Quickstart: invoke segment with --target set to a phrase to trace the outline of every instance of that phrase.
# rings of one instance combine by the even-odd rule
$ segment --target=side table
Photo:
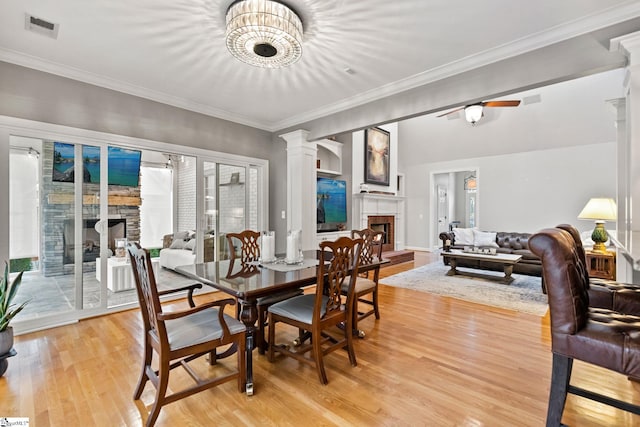
[[[107,285],[108,289],[114,292],[117,292],[135,289],[135,281],[130,263],[126,262],[126,258],[121,258],[111,257],[107,259]],[[160,267],[159,258],[152,258],[151,261],[155,277],[158,277]],[[100,282],[101,262],[100,256],[96,260],[96,279]]]
[[[608,251],[606,252],[602,252],[586,251],[585,254],[588,273],[590,277],[614,280],[616,279],[616,253]]]

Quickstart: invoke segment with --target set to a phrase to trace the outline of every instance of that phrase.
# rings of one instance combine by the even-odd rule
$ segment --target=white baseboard
[[[429,248],[423,247],[407,246],[406,245],[405,250],[411,250],[429,252],[433,252],[433,250]]]

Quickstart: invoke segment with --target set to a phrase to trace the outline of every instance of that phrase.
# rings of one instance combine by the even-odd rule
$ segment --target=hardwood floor
[[[356,342],[357,367],[350,366],[346,352],[335,352],[325,358],[329,385],[321,385],[313,368],[291,359],[278,358],[273,364],[256,352],[254,359],[256,394],[251,397],[238,393],[234,383],[229,383],[165,406],[159,416],[157,426],[267,425],[276,426],[321,425],[328,426],[417,425],[442,426],[544,426],[551,369],[550,341],[548,319],[419,292],[380,285],[381,319],[368,318],[359,323],[368,336]],[[29,417],[32,426],[138,426],[148,410],[131,399],[141,365],[141,322],[138,310],[131,310],[48,330],[16,337],[17,356],[9,359],[9,369],[0,380],[0,417]],[[563,422],[572,426],[640,426],[640,417],[571,395],[568,399]],[[573,383],[636,403],[640,403],[640,384],[628,381],[623,375],[575,362]],[[417,253],[413,262],[386,267],[381,273],[384,277],[430,262],[440,262],[437,254]],[[154,398],[154,386],[147,385],[141,401],[148,405]],[[279,327],[279,339],[293,338],[297,331]],[[172,385],[192,380],[182,372],[176,371]],[[210,369],[205,362],[191,362],[200,372]],[[213,297],[208,295],[199,298],[201,303]]]

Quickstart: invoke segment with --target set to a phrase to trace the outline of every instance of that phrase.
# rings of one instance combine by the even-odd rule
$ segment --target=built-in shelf
[[[342,174],[342,154],[343,144],[337,141],[326,139],[316,141],[317,147],[317,158],[319,166],[317,169],[317,173],[323,175],[337,176]]]

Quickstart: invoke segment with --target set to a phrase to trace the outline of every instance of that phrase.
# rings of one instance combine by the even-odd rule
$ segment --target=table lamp
[[[606,252],[606,248],[604,244],[608,239],[608,235],[604,227],[605,220],[617,220],[617,209],[615,201],[611,198],[591,198],[585,206],[578,216],[578,219],[586,219],[595,220],[595,227],[592,233],[591,237],[594,242],[593,251],[600,252]]]

